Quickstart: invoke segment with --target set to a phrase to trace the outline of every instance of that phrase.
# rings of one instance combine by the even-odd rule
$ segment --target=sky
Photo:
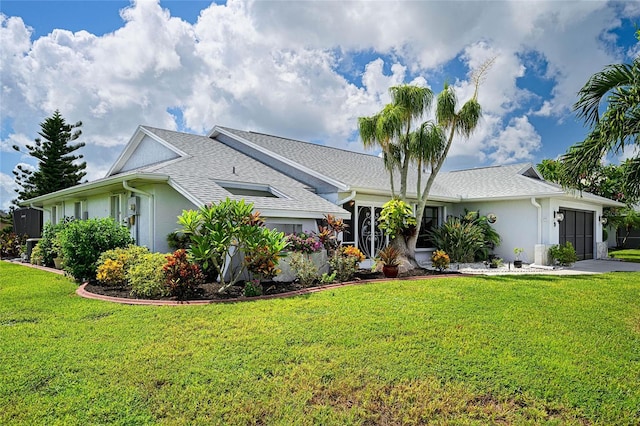
[[[55,1],[1,0],[0,11],[0,209],[7,209],[16,195],[13,171],[18,164],[35,167],[35,160],[10,148],[34,143],[41,122],[58,109],[69,124],[82,121],[81,151],[87,163],[88,181],[104,177],[140,124],[204,135],[218,125],[308,141],[363,152],[378,153],[363,148],[357,132],[357,117],[375,115],[390,101],[388,87],[401,84],[428,86],[437,96],[446,82],[454,86],[461,106],[473,94],[472,73],[483,62],[496,58],[478,91],[484,117],[469,140],[455,140],[444,168],[449,170],[524,162],[538,163],[545,158],[556,158],[589,133],[572,109],[579,90],[591,75],[611,63],[630,62],[640,51],[634,32],[640,20],[640,2],[570,1],[225,1]],[[422,119],[432,119],[432,111]]]

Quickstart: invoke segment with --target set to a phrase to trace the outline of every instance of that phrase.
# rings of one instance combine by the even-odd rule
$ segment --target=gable
[[[127,160],[124,164],[118,171],[119,173],[133,170],[158,163],[175,159],[180,157],[180,155],[174,151],[150,137],[145,135]]]

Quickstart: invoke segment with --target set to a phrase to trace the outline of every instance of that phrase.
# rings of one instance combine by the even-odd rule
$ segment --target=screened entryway
[[[574,247],[579,260],[594,259],[594,213],[589,211],[584,211],[565,209],[560,209],[559,212],[563,214],[564,218],[559,224],[559,238],[560,244],[565,244],[568,240]]]
[[[375,257],[380,249],[384,248],[386,242],[386,238],[383,231],[378,226],[377,220],[383,208],[371,206],[357,206],[357,246],[367,258],[371,259]]]

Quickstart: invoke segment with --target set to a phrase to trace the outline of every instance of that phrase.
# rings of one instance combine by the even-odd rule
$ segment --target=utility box
[[[21,236],[26,234],[30,238],[40,238],[42,233],[43,223],[43,213],[39,210],[31,208],[20,208],[13,211],[13,228],[15,233]]]

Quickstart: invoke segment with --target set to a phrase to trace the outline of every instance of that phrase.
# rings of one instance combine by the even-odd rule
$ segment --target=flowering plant
[[[364,255],[357,247],[353,246],[343,246],[341,249],[343,256],[356,258],[358,262],[361,262],[365,260],[365,256]]]
[[[302,233],[297,234],[290,234],[285,237],[289,245],[291,251],[299,252],[308,254],[319,251],[323,248],[323,244],[312,234]]]

